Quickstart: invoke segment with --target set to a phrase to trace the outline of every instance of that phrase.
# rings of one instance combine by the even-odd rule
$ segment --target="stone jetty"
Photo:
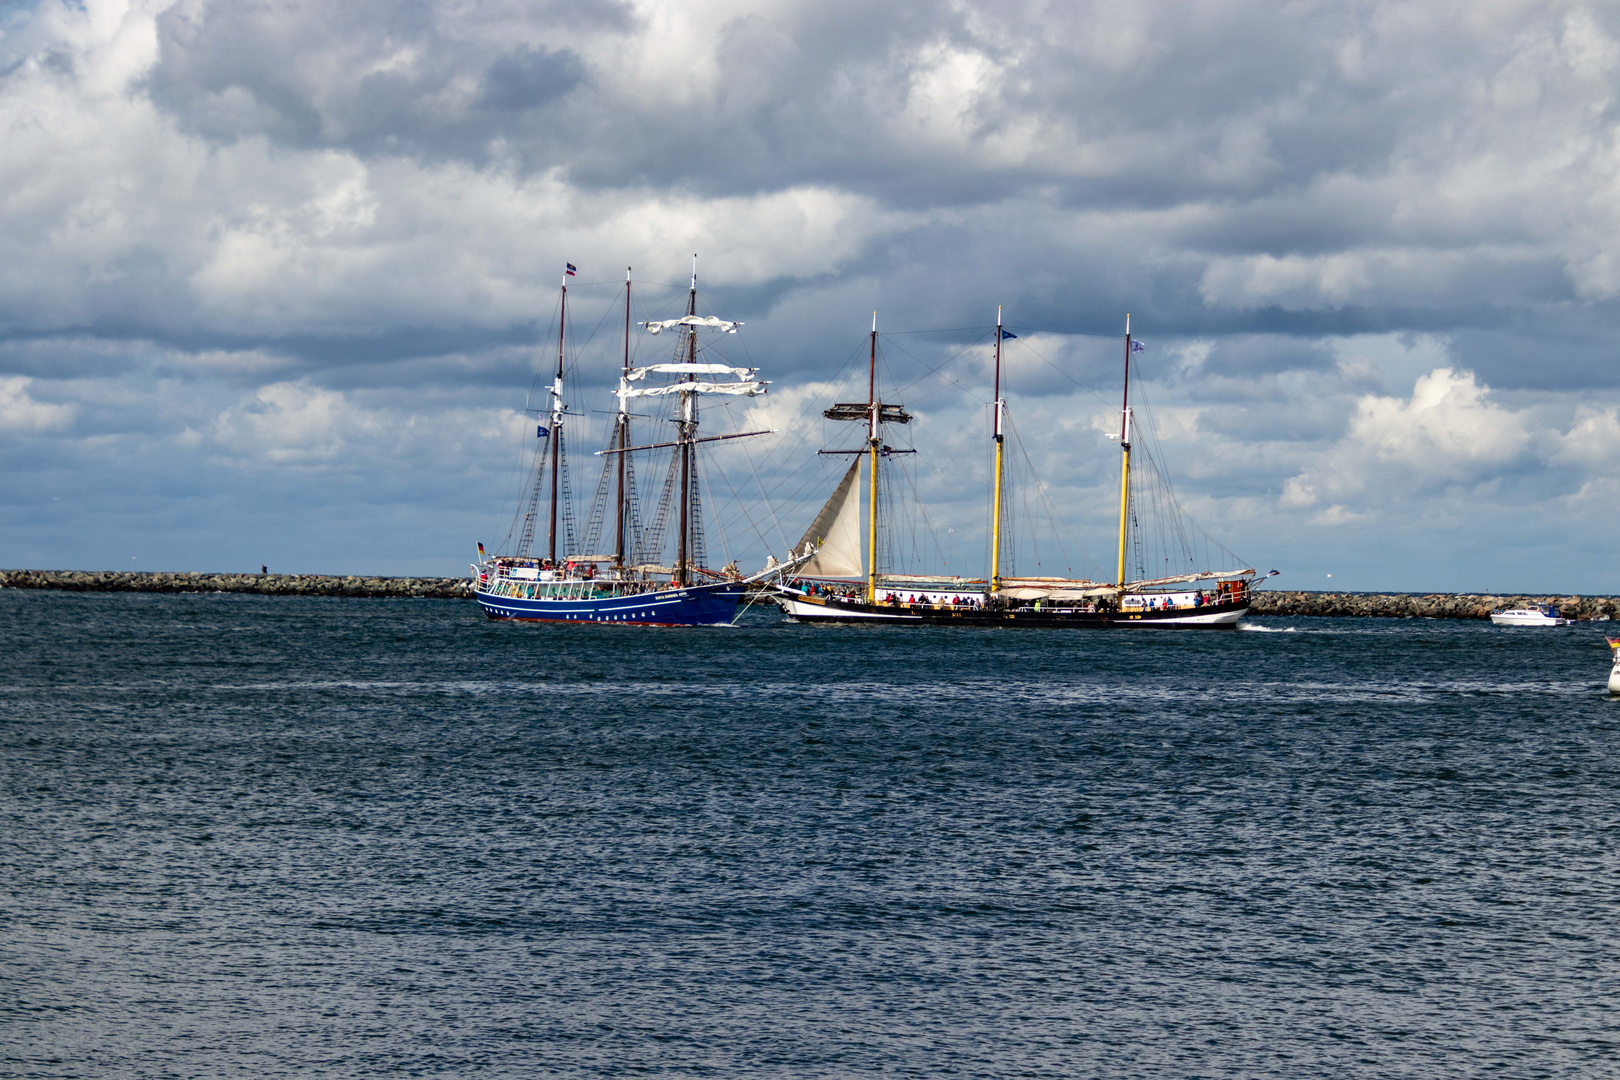
[[[204,593],[221,592],[287,596],[333,596],[363,598],[419,597],[423,598],[470,599],[474,592],[467,578],[403,577],[264,574],[220,574],[196,572],[110,572],[46,570],[0,570],[0,588],[114,592]]]
[[[1565,617],[1582,620],[1619,617],[1616,597],[1597,597],[1536,595],[1339,593],[1288,591],[1262,589],[1255,592],[1251,613],[1258,615],[1464,619],[1487,619],[1492,610],[1517,607],[1527,604],[1548,604],[1561,610]]]
[[[470,581],[465,578],[304,575],[35,570],[0,570],[0,588],[176,593],[221,592],[287,596],[329,596],[367,598],[417,597],[466,600],[474,597]],[[1254,594],[1253,615],[1462,619],[1487,619],[1491,610],[1531,604],[1551,604],[1572,619],[1620,618],[1620,599],[1610,597],[1529,595],[1328,593],[1260,589]]]

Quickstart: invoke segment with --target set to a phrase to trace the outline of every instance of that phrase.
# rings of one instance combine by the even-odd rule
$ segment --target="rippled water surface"
[[[1620,708],[1603,690],[1610,661],[1598,625],[1535,631],[1431,621],[1266,619],[1239,633],[812,629],[760,617],[729,631],[488,624],[468,602],[0,593],[0,1076],[754,1076],[1609,1076],[1620,1058]]]

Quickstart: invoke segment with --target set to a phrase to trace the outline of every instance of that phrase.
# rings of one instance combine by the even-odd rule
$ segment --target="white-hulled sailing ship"
[[[887,444],[885,427],[908,424],[912,418],[902,405],[879,400],[877,371],[878,335],[875,315],[871,335],[867,401],[836,403],[822,414],[828,419],[857,422],[865,427],[864,447],[854,450],[823,450],[823,454],[848,454],[854,458],[798,546],[815,551],[792,580],[778,582],[772,591],[783,612],[801,622],[854,623],[1112,627],[1116,626],[1232,628],[1248,610],[1255,569],[1203,570],[1128,581],[1127,564],[1135,515],[1131,459],[1134,421],[1129,381],[1133,344],[1127,315],[1125,339],[1125,375],[1119,439],[1122,451],[1116,575],[1112,581],[1050,577],[1019,577],[1002,575],[1006,402],[1002,395],[1002,346],[1006,336],[999,308],[995,333],[993,419],[994,456],[988,576],[980,579],[948,575],[886,574],[879,571],[880,486],[885,462],[894,455],[915,452]],[[865,470],[866,527],[863,537],[861,477]]]
[[[623,351],[612,437],[590,519],[582,538],[574,530],[567,468],[565,430],[570,414],[564,399],[566,365],[569,264],[562,280],[556,371],[548,391],[550,407],[537,413],[537,435],[544,439],[534,459],[522,521],[512,553],[488,557],[479,543],[480,561],[472,566],[477,600],[490,619],[681,626],[731,624],[750,584],[774,578],[803,564],[808,552],[744,578],[733,563],[717,571],[706,566],[697,454],[701,445],[770,433],[756,430],[699,437],[699,402],[703,396],[753,397],[766,393],[768,384],[752,369],[711,360],[700,334],[735,335],[742,324],[697,314],[696,257],[684,316],[638,324],[650,335],[669,333],[677,340],[670,362],[631,367],[631,278],[626,271]],[[668,451],[668,470],[650,522],[643,522],[634,490],[633,453]],[[632,446],[632,403],[666,403],[676,437]],[[548,496],[544,556],[533,551],[543,493]],[[674,534],[674,561],[662,559],[671,524]],[[595,550],[611,535],[611,554]]]

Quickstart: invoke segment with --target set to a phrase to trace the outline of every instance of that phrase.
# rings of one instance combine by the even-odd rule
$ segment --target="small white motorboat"
[[[1549,605],[1527,605],[1518,608],[1510,609],[1499,609],[1491,612],[1490,618],[1494,625],[1511,626],[1563,626],[1572,625],[1573,620],[1561,616],[1559,610]]]
[[[1608,682],[1608,688],[1611,694],[1620,695],[1620,638],[1606,638],[1613,654],[1613,664]]]

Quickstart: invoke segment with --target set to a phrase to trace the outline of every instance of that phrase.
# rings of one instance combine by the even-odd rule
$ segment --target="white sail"
[[[855,578],[864,575],[860,533],[860,500],[856,485],[862,457],[856,456],[848,470],[797,546],[800,550],[807,542],[818,546],[813,557],[797,572],[806,577]]]
[[[721,383],[701,381],[690,381],[637,389],[622,386],[617,393],[620,398],[651,397],[690,393],[708,393],[750,397],[765,393],[768,385],[766,381],[754,381],[730,383]]]
[[[640,381],[650,373],[683,374],[731,374],[744,379],[753,379],[758,369],[736,367],[715,363],[669,363],[658,364],[632,369],[626,377],[630,381]]]
[[[724,333],[735,333],[742,323],[724,321],[712,316],[690,315],[675,319],[647,322],[643,324],[649,333],[658,334],[664,330],[679,327],[688,327],[714,329]]]

